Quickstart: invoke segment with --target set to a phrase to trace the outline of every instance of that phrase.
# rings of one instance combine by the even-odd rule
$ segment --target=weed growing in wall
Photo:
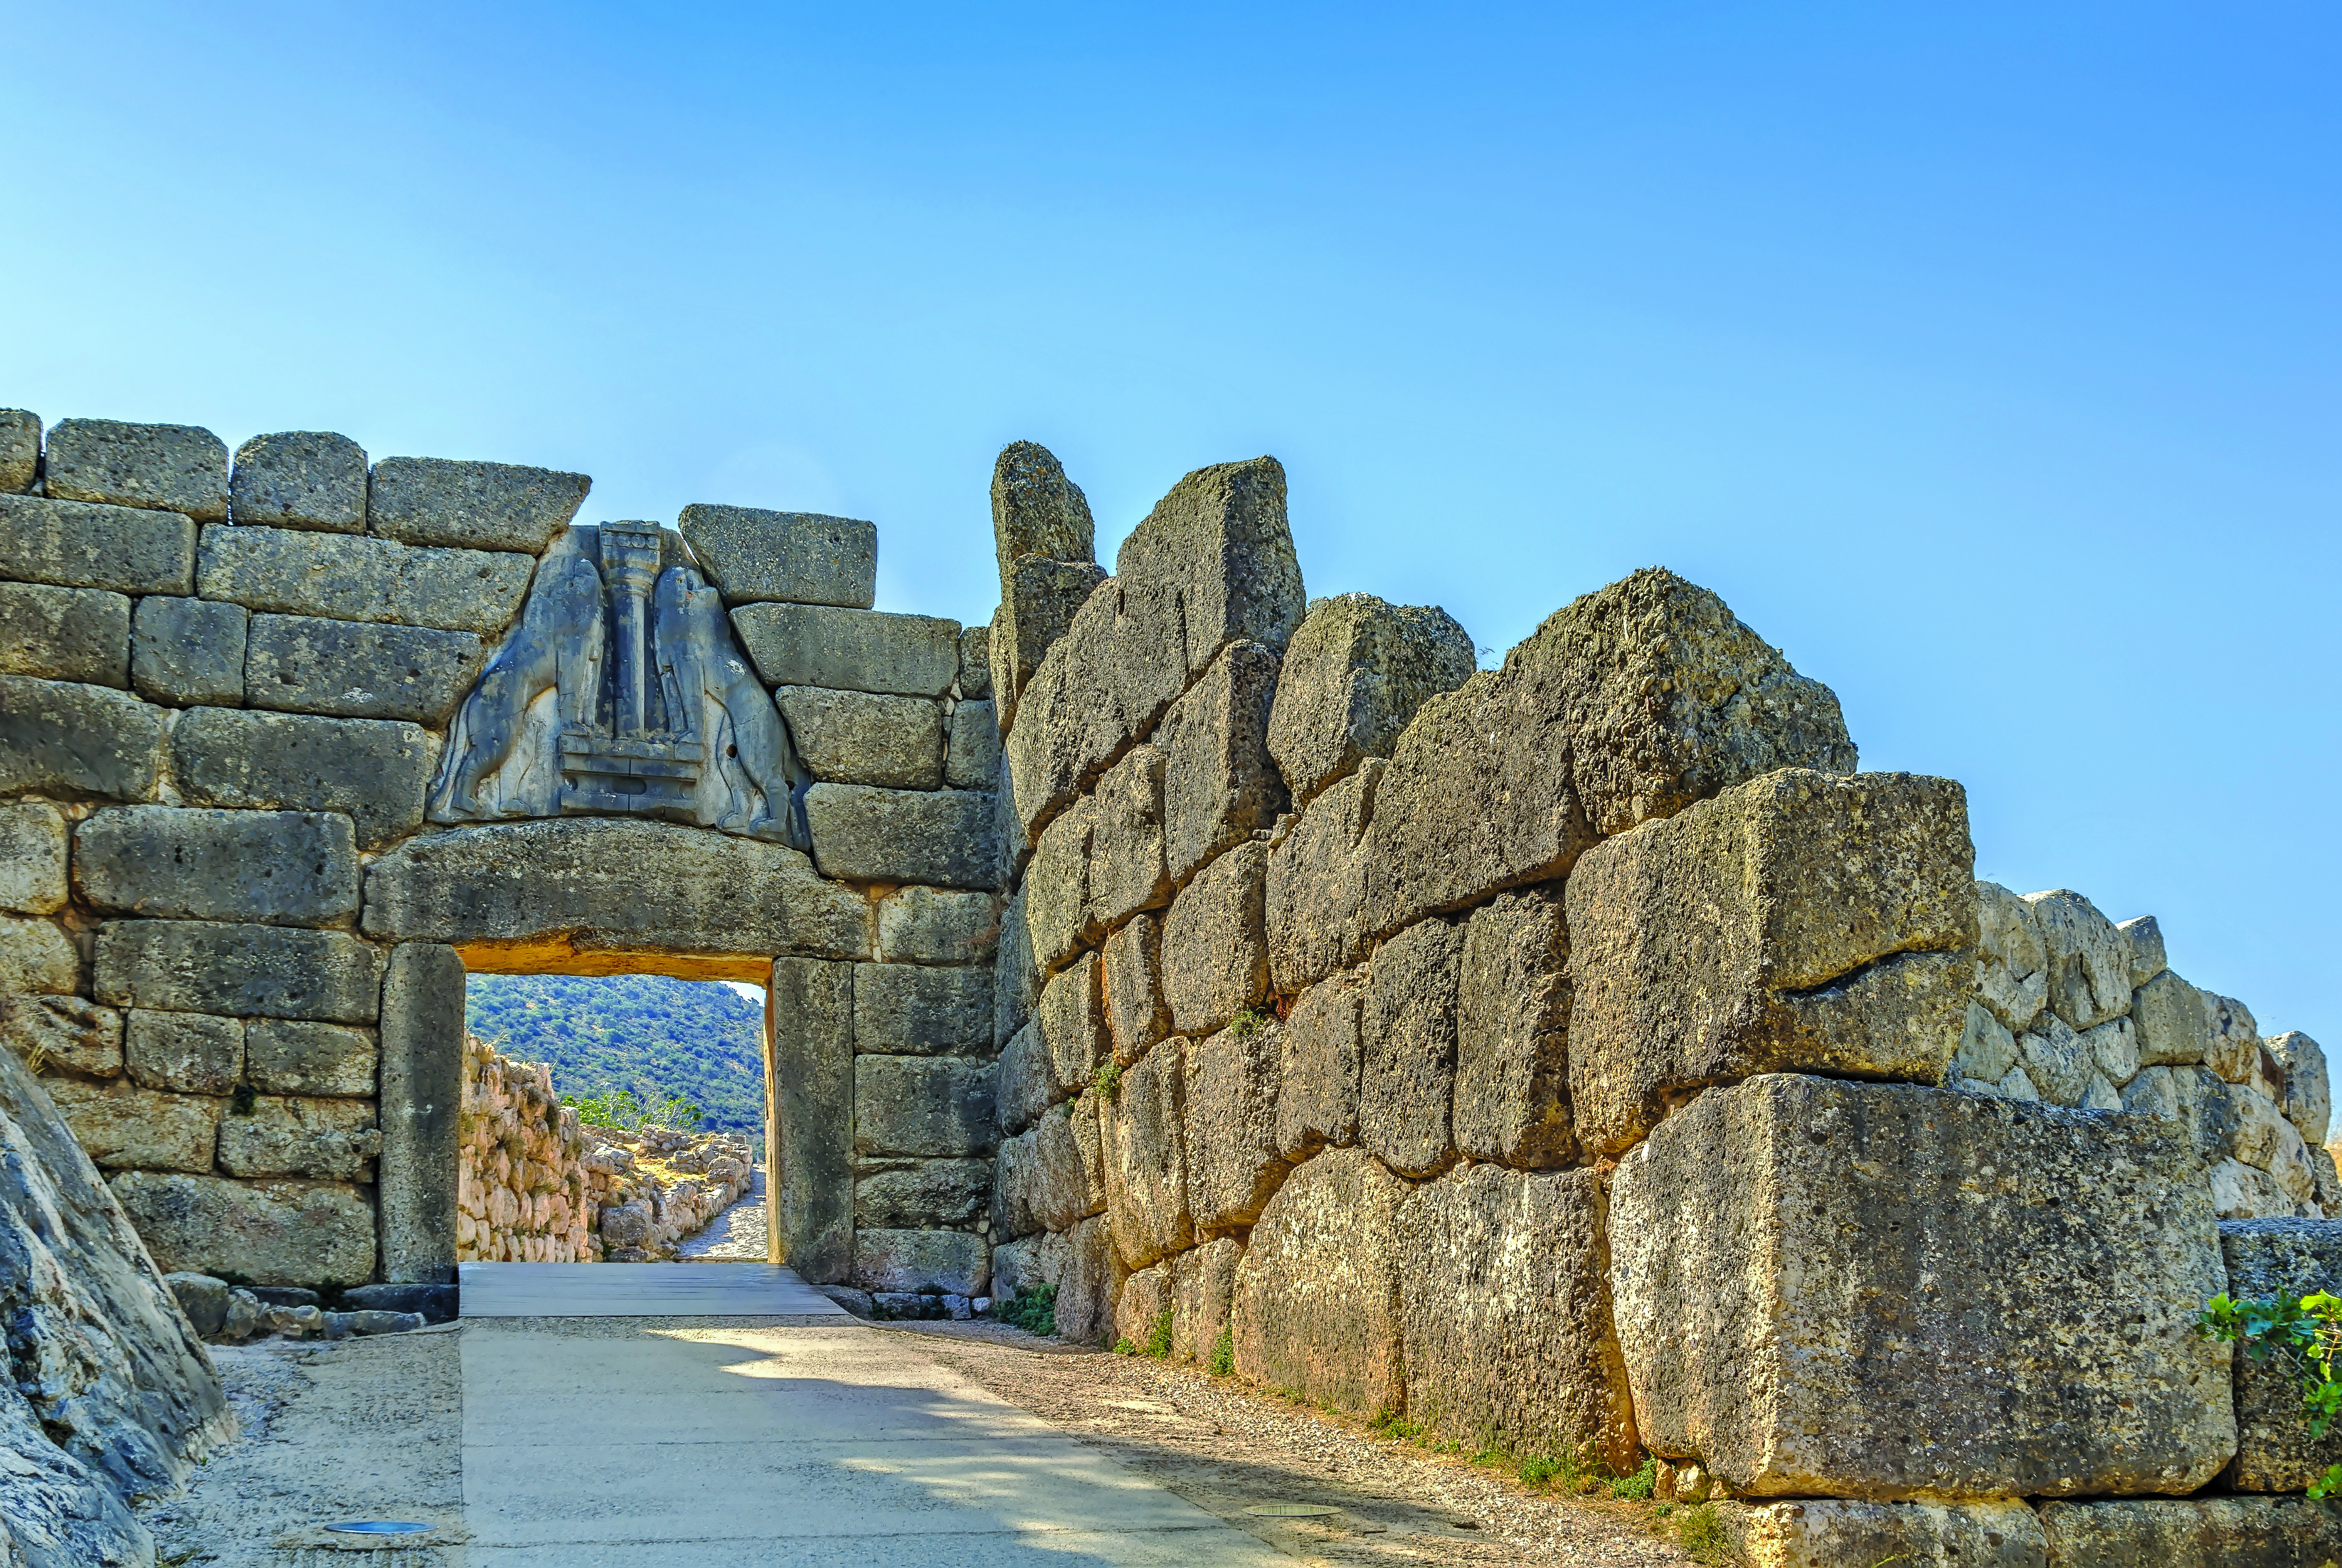
[[[1208,1367],[1211,1373],[1216,1376],[1228,1376],[1234,1373],[1233,1342],[1231,1330],[1224,1328],[1216,1341],[1210,1354]]]
[[[1112,1103],[1116,1098],[1122,1074],[1120,1064],[1110,1060],[1097,1066],[1093,1074],[1091,1086],[1102,1099]]]
[[[2293,1375],[2299,1388],[2311,1439],[2323,1439],[2342,1410],[2342,1383],[2335,1379],[2335,1362],[2342,1353],[2342,1298],[2321,1291],[2308,1295],[2232,1300],[2225,1292],[2211,1299],[2196,1321],[2197,1333],[2208,1339],[2240,1344],[2250,1361],[2278,1363]],[[2331,1465],[2306,1489],[2310,1499],[2322,1499],[2342,1489],[2342,1463]]]
[[[1173,1310],[1166,1307],[1158,1313],[1144,1347],[1144,1353],[1157,1360],[1167,1360],[1171,1353],[1172,1340]]]
[[[1036,1334],[1053,1336],[1057,1333],[1054,1309],[1056,1291],[1054,1285],[1045,1283],[1019,1289],[1013,1299],[996,1301],[993,1310],[997,1320]]]

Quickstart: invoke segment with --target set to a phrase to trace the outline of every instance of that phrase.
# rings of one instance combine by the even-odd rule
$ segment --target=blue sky
[[[586,515],[670,518],[693,500],[844,512],[881,524],[881,606],[985,619],[994,601],[985,488],[993,452],[1016,437],[1051,445],[1093,498],[1106,553],[1182,471],[1266,450],[1285,461],[1309,588],[1443,604],[1497,654],[1570,597],[1652,562],[1701,581],[1842,698],[1867,766],[1948,774],[1968,784],[1980,873],[2020,889],[2074,885],[2117,918],[2157,913],[2188,977],[2342,1046],[2328,891],[2337,881],[2336,510],[2342,500],[2342,20],[2311,4],[1397,7],[166,5],[10,6],[0,404],[210,425],[232,444],[267,429],[341,429],[373,452],[540,462],[596,475]]]

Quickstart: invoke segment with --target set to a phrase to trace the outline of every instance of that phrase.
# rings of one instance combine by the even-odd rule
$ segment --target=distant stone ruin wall
[[[1100,572],[1082,494],[1043,450],[1005,452],[992,489],[1004,601],[992,630],[1008,887],[994,999],[1001,1140],[993,1202],[996,1293],[1053,1286],[1061,1332],[1204,1359],[1225,1347],[1239,1373],[1365,1414],[1393,1413],[1465,1442],[1594,1455],[1624,1472],[1654,1456],[1675,1496],[1750,1499],[1734,1526],[1763,1561],[2097,1561],[2075,1543],[2191,1542],[2172,1562],[2234,1561],[2302,1523],[2257,1503],[2047,1503],[2047,1500],[2293,1490],[2309,1479],[2299,1440],[2267,1392],[2231,1393],[2229,1351],[2194,1333],[2193,1314],[2233,1276],[2299,1290],[2342,1280],[2342,1229],[2316,1217],[2330,1187],[2323,1058],[2302,1035],[2261,1043],[2241,1005],[2198,995],[2167,967],[2152,921],[2119,928],[2067,892],[2019,898],[1974,879],[1965,792],[1950,780],[1860,771],[1837,702],[1699,587],[1652,569],[1573,601],[1486,672],[1447,616],[1356,594],[1306,603],[1273,459],[1199,470],[1179,483]]]
[[[839,1053],[789,1087],[773,1138],[792,1254],[816,1280],[904,1280],[901,1257],[942,1248],[954,1290],[981,1283],[990,1266],[967,1162],[990,1156],[989,1033],[953,1013],[959,993],[987,992],[998,916],[986,638],[945,619],[872,611],[877,531],[867,522],[716,506],[689,507],[678,525],[572,526],[587,477],[510,464],[368,456],[338,434],[263,435],[235,454],[195,427],[66,420],[0,410],[0,981],[10,1045],[42,1064],[75,1127],[165,1268],[305,1286],[444,1277],[455,1260],[465,970],[589,974],[644,971],[765,983],[778,957],[836,1013],[788,1016],[790,1041],[814,1034]],[[943,1054],[913,1070],[856,1072],[855,1054]],[[516,1242],[577,1246],[534,1214]],[[857,1264],[856,1206],[875,1238]],[[882,1102],[856,1108],[857,1076]]]

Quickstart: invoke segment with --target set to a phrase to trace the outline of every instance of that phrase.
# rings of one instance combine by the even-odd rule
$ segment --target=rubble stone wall
[[[567,1181],[528,1190],[530,1221],[506,1229],[457,1203],[464,969],[766,980],[776,957],[873,977],[862,989],[883,1004],[908,965],[940,991],[986,989],[997,921],[988,654],[983,629],[871,610],[877,531],[866,522],[726,507],[690,507],[676,530],[615,529],[696,574],[718,667],[694,669],[736,706],[744,690],[782,724],[732,711],[706,744],[707,777],[735,778],[752,747],[785,735],[799,786],[760,818],[627,814],[623,780],[606,810],[495,820],[445,809],[447,753],[496,745],[458,724],[485,683],[551,680],[526,638],[559,619],[578,557],[586,475],[498,464],[368,456],[347,437],[313,433],[259,436],[235,453],[197,427],[38,418],[0,413],[0,1032],[51,1092],[162,1266],[262,1283],[315,1285],[442,1277],[484,1217],[494,1244],[576,1251],[577,1200]],[[835,1214],[836,1225],[784,1227],[785,1243],[812,1277],[842,1280],[856,1267],[852,1066],[778,1097],[773,1178],[786,1212]],[[963,1277],[989,1270],[961,1184],[872,1203],[875,1255],[917,1255],[931,1225]],[[939,1098],[930,1121],[988,1121],[989,1082],[946,1070],[873,1079],[876,1093]],[[871,1053],[982,1049],[920,1033],[926,1019],[874,1004],[847,1037]],[[676,712],[682,666],[637,670]],[[548,588],[537,567],[559,551],[567,574]],[[549,688],[521,723],[554,723]]]
[[[2241,1441],[2228,1351],[2192,1332],[2195,1312],[2229,1282],[2222,1226],[2325,1222],[2336,1190],[2323,1054],[2302,1034],[2261,1039],[2248,1011],[2173,974],[2152,918],[2117,925],[2070,891],[2019,896],[1974,879],[1965,792],[1952,780],[1861,772],[1836,700],[1702,589],[1655,568],[1572,601],[1489,671],[1446,614],[1356,594],[1306,602],[1273,459],[1201,469],[1176,485],[1101,572],[1082,494],[1046,451],[1004,452],[992,488],[1004,602],[993,625],[1006,906],[993,1010],[999,1139],[992,1212],[996,1293],[1053,1286],[1060,1332],[1102,1343],[1153,1343],[1364,1414],[1395,1413],[1461,1440],[1660,1468],[1673,1495],[1749,1499],[1734,1526],[1766,1561],[1964,1560],[1972,1536],[2039,1562],[2040,1543],[2133,1529],[2120,1499],[2299,1484],[2308,1472],[2259,1424]],[[2268,1522],[2252,1510],[2171,1501],[2156,1529],[2199,1535],[2210,1563]],[[2287,1253],[2293,1289],[2320,1284],[2339,1242]],[[1846,1500],[1812,1512],[1767,1513],[1776,1498]]]

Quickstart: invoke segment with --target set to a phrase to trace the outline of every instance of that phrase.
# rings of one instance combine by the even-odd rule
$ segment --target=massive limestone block
[[[1036,1210],[1040,1177],[1037,1150],[1038,1132],[1035,1129],[1000,1140],[996,1155],[989,1203],[991,1234],[1001,1242],[1030,1235],[1046,1228]],[[875,1223],[864,1218],[857,1200],[856,1224]]]
[[[1001,764],[1001,742],[995,707],[989,701],[961,701],[955,706],[949,718],[944,768],[945,782],[950,788],[986,791],[994,789]]]
[[[1755,1506],[1726,1515],[1726,1530],[1746,1568],[1837,1568],[1843,1564],[1871,1568],[1897,1562],[1912,1568],[2044,1568],[2046,1545],[2040,1517],[2026,1503],[1924,1503],[1814,1499]]]
[[[822,783],[806,792],[806,814],[812,835],[814,861],[825,876],[858,881],[916,884],[985,891],[994,886],[997,867],[989,797],[965,791],[886,790],[856,784]]]
[[[306,1176],[372,1182],[382,1143],[373,1106],[364,1100],[285,1096],[257,1096],[247,1112],[224,1116],[219,1122],[218,1161],[221,1171],[237,1177]]]
[[[35,917],[0,916],[0,994],[66,994],[81,990],[82,968],[80,954],[72,937],[54,921]]]
[[[1737,1494],[1953,1499],[2193,1492],[2226,1464],[2237,1439],[2226,1347],[2197,1336],[2191,1320],[2225,1281],[2207,1183],[2180,1129],[2154,1118],[2080,1113],[1909,1085],[1770,1075],[1703,1094],[1620,1162],[1610,1185],[1611,1290],[1642,1443],[1657,1454],[1699,1458]]]
[[[2235,1360],[2235,1395],[2239,1441],[2235,1461],[2224,1478],[2230,1489],[2255,1493],[2299,1491],[2342,1458],[2342,1431],[2312,1441],[2298,1384],[2291,1370],[2277,1362],[2257,1362],[2240,1354]],[[2277,1297],[2295,1302],[2310,1293],[2342,1289],[2342,1221],[2265,1218],[2221,1221],[2219,1236],[2227,1278],[2227,1294],[2239,1301]]]
[[[226,516],[229,501],[228,453],[224,444],[208,430],[190,426],[91,419],[65,419],[48,431],[44,477],[47,494],[55,499],[183,513],[200,521],[217,521]]]
[[[13,1532],[20,1562],[59,1565],[136,1561],[134,1555],[107,1556],[104,1543],[145,1539],[118,1500],[169,1492],[236,1428],[214,1368],[130,1222],[31,1075],[13,1056],[0,1051],[0,1315],[6,1320],[14,1371],[0,1399],[0,1542]]]
[[[1426,701],[1395,748],[1375,811],[1375,934],[1386,933],[1431,912],[1461,907],[1509,886],[1563,876],[1596,839],[1673,813],[1738,783],[1787,766],[1851,773],[1857,759],[1833,694],[1796,672],[1711,594],[1656,567],[1642,571],[1558,610],[1495,672],[1476,674],[1456,691]]]
[[[994,1164],[987,1160],[944,1160],[906,1161],[863,1174],[854,1183],[855,1225],[864,1229],[971,1228],[985,1212],[992,1189]]]
[[[1276,651],[1258,643],[1238,642],[1228,646],[1165,714],[1155,738],[1167,756],[1162,785],[1167,872],[1172,883],[1183,884],[1211,857],[1271,826],[1287,804],[1286,791],[1267,752],[1266,733],[1269,711],[1276,688],[1278,660]]]
[[[143,1087],[182,1094],[225,1096],[245,1078],[245,1021],[198,1014],[135,1009],[125,1016],[123,1041],[123,1062],[131,1079]],[[339,1026],[304,1024],[307,1027],[335,1028]]]
[[[2098,1568],[2102,1564],[2154,1564],[2157,1568],[2318,1568],[2342,1555],[2342,1511],[2301,1498],[2212,1497],[2194,1500],[2138,1500],[2049,1503],[2040,1511],[2047,1568]]]
[[[2128,941],[2131,954],[2130,983],[2134,989],[2142,986],[2167,967],[2167,949],[2157,919],[2150,914],[2118,923],[2117,928]]]
[[[1194,1223],[1189,1205],[1187,1164],[1183,1134],[1184,1042],[1174,1039],[1156,1047],[1138,1065],[1123,1074],[1115,1094],[1099,1107],[1108,1218],[1116,1248],[1126,1267],[1136,1269],[1193,1243]]]
[[[369,1031],[309,1021],[255,1019],[244,1029],[244,1069],[254,1089],[263,1094],[336,1096],[371,1096],[376,1090],[378,1054],[376,1041]]]
[[[2267,1040],[2265,1046],[2285,1073],[2285,1094],[2281,1108],[2309,1145],[2324,1145],[2331,1123],[2331,1094],[2327,1061],[2321,1046],[2305,1033],[2288,1032]]]
[[[1102,964],[1097,955],[1090,953],[1051,977],[1043,989],[1035,1018],[1054,1084],[1060,1094],[1077,1093],[1090,1083],[1094,1072],[1107,1059],[1111,1050],[1102,992]]]
[[[821,514],[696,504],[683,508],[676,527],[727,605],[774,601],[868,610],[874,601],[878,536],[875,523]]]
[[[365,530],[368,486],[368,463],[364,450],[348,437],[330,433],[301,432],[255,435],[236,450],[229,484],[230,514],[236,524],[355,534]]]
[[[1979,931],[1977,972],[1979,998],[2007,1031],[2020,1034],[2034,1026],[2047,1004],[2048,984],[2047,961],[2033,904],[2007,889],[1981,879],[1977,884]]]
[[[133,804],[100,810],[75,827],[74,877],[83,900],[101,911],[157,917],[317,926],[342,924],[356,915],[360,871],[351,818],[337,814],[234,811]]]
[[[864,1157],[971,1157],[990,1155],[996,1143],[994,1073],[991,1064],[956,1058],[858,1056],[854,1063],[855,1153]]]
[[[75,798],[152,799],[161,773],[166,734],[166,712],[105,687],[0,674],[0,793],[35,793]]]
[[[1136,913],[1169,904],[1175,886],[1166,856],[1165,784],[1167,757],[1159,746],[1143,744],[1135,747],[1099,779],[1086,814],[1090,825],[1084,930],[1096,933],[1113,931]],[[1043,835],[1045,842],[1060,830],[1055,823]]]
[[[1326,1153],[1296,1168],[1266,1208],[1237,1268],[1231,1318],[1235,1364],[1244,1376],[1366,1415],[1405,1409],[1397,1212],[1406,1186],[1362,1149]]]
[[[1272,851],[1266,884],[1266,914],[1271,976],[1277,991],[1290,995],[1366,957],[1367,947],[1367,905],[1370,851],[1367,833],[1377,784],[1386,765],[1380,758],[1371,758],[1311,801]]]
[[[2244,1003],[2205,991],[2202,994],[2208,1033],[2204,1063],[2217,1075],[2230,1084],[2247,1084],[2262,1076],[2264,1069],[2257,1024]]]
[[[1063,1233],[1056,1251],[1060,1263],[1054,1280],[1057,1289],[1056,1317],[1059,1336],[1078,1342],[1104,1343],[1113,1327],[1113,1305],[1126,1273],[1111,1238],[1108,1217],[1102,1214],[1086,1220]]]
[[[368,497],[368,531],[406,544],[514,551],[537,555],[574,517],[592,483],[585,474],[496,463],[393,456],[380,461],[373,468]]]
[[[246,702],[255,708],[360,718],[414,721],[435,727],[447,722],[478,674],[489,651],[475,634],[301,616],[255,614],[247,630]]]
[[[1096,1094],[1086,1094],[1039,1118],[1034,1134],[1035,1183],[1032,1210],[1038,1222],[1051,1230],[1063,1231],[1092,1214],[1104,1213],[1107,1203]]]
[[[2131,1014],[2142,1065],[2197,1065],[2205,1061],[2211,1044],[2204,993],[2167,969],[2133,993]]]
[[[25,1062],[41,1061],[45,1070],[99,1079],[120,1077],[124,1071],[123,1017],[119,1011],[68,995],[14,995],[0,1003],[0,1044]]]
[[[1541,887],[1506,894],[1474,913],[1466,925],[1459,981],[1453,1119],[1456,1147],[1466,1155],[1519,1167],[1546,1168],[1569,1164],[1577,1151],[1567,1095],[1569,987],[1566,971],[1569,950],[1560,889]]]
[[[940,706],[930,699],[785,685],[775,695],[796,750],[816,779],[898,789],[934,790],[943,784],[944,727]]]
[[[250,610],[494,634],[502,632],[520,608],[535,570],[535,559],[516,553],[409,546],[376,537],[265,527],[214,525],[202,532],[196,583],[204,600],[236,603]]]
[[[132,600],[109,591],[0,582],[0,673],[120,688],[128,685]]]
[[[159,1092],[139,1087],[124,1079],[99,1084],[75,1079],[53,1078],[44,1085],[90,1158],[108,1170],[129,1169],[207,1173],[213,1169],[217,1133],[225,1102],[205,1096]]]
[[[960,668],[957,682],[958,695],[965,701],[988,704],[992,694],[989,657],[991,630],[988,624],[963,628],[960,640]]]
[[[1236,1025],[1186,1044],[1181,1098],[1189,1205],[1196,1232],[1210,1233],[1253,1224],[1290,1169],[1278,1149],[1276,1109],[1279,1074],[1283,1060],[1282,1029],[1273,1020]]]
[[[1137,915],[1107,939],[1103,951],[1104,998],[1115,1060],[1127,1066],[1171,1032],[1171,1015],[1164,991],[1161,944],[1162,921],[1156,914]]]
[[[1412,1190],[1398,1205],[1396,1229],[1406,1356],[1406,1407],[1412,1418],[1465,1442],[1496,1442],[1514,1452],[1597,1457],[1623,1474],[1640,1463],[1626,1372],[1610,1321],[1601,1183],[1590,1169],[1538,1175],[1474,1164]]]
[[[1177,1031],[1196,1037],[1217,1030],[1259,1004],[1267,994],[1268,976],[1263,923],[1263,888],[1268,853],[1266,844],[1250,841],[1226,852],[1194,878],[1173,904],[1166,918],[1161,941],[1165,994]]]
[[[353,818],[360,847],[370,848],[419,828],[434,757],[427,733],[412,724],[245,712],[224,708],[199,708],[184,714],[171,734],[171,754],[176,779],[191,803],[235,807],[345,812]]]
[[[1279,651],[1286,645],[1304,607],[1300,575],[1286,523],[1285,475],[1273,458],[1199,469],[1183,478],[1120,546],[1115,579],[1090,594],[1025,688],[1006,751],[1021,818],[1029,837],[1152,725],[1229,643],[1250,640]]]
[[[1000,934],[1001,918],[998,903],[986,891],[950,891],[914,884],[893,889],[875,901],[875,957],[882,963],[956,966],[990,964]]]
[[[824,687],[878,694],[939,698],[948,692],[957,676],[959,624],[943,618],[807,604],[756,603],[733,611],[731,618],[742,644],[767,685]]]
[[[363,1191],[348,1183],[302,1180],[243,1182],[202,1175],[130,1171],[111,1178],[110,1186],[162,1271],[241,1276],[255,1284],[363,1284],[374,1274],[376,1251],[375,1210]]]
[[[1159,1324],[1167,1336],[1173,1326],[1171,1315],[1176,1313],[1176,1259],[1166,1258],[1143,1270],[1133,1272],[1125,1280],[1115,1306],[1115,1335],[1116,1349],[1123,1353],[1148,1348]]]
[[[776,1222],[783,1262],[811,1283],[842,1283],[851,1271],[854,1224],[852,1197],[856,1077],[853,1034],[853,965],[784,957],[772,964],[768,1002],[773,1028],[766,1074],[775,1106],[775,1136],[768,1166],[768,1187],[779,1210]]]
[[[1456,1060],[1457,991],[1463,935],[1460,926],[1435,919],[1420,923],[1382,944],[1376,952],[1361,1019],[1362,1064],[1359,1110],[1359,1143],[1401,1175],[1421,1178],[1445,1169],[1455,1158],[1450,1114]]]
[[[197,524],[183,514],[0,494],[0,578],[134,594],[188,594],[194,592]]]
[[[875,1292],[938,1293],[971,1296],[986,1294],[990,1280],[989,1248],[979,1235],[950,1230],[856,1230],[853,1282],[860,1288]]]
[[[30,490],[37,475],[42,424],[37,415],[27,410],[0,409],[0,494],[21,494]]]
[[[1006,444],[997,457],[989,490],[996,554],[1005,602],[1008,596],[1009,573],[1016,563],[1034,554],[1056,562],[1085,563],[1094,560],[1094,521],[1084,493],[1068,476],[1055,455],[1038,444],[1018,441]]]
[[[1357,1143],[1363,1047],[1361,1017],[1367,991],[1359,974],[1344,974],[1318,983],[1295,1001],[1283,1027],[1275,1123],[1276,1149],[1286,1160],[1297,1163],[1327,1147]]]
[[[1306,803],[1369,757],[1388,757],[1398,736],[1427,697],[1460,687],[1476,667],[1474,646],[1462,626],[1438,607],[1394,605],[1370,594],[1352,593],[1314,602],[1290,644],[1277,683],[1267,735],[1267,746],[1296,804]]]
[[[1001,1132],[1010,1134],[1021,1134],[1065,1094],[1056,1084],[1038,1021],[1029,1021],[1001,1048],[996,1068],[996,1112]]]
[[[1172,1356],[1176,1359],[1210,1363],[1229,1330],[1236,1272],[1244,1253],[1244,1244],[1232,1236],[1220,1236],[1171,1259],[1173,1280]]]
[[[139,694],[150,701],[178,706],[241,706],[245,696],[245,668],[250,612],[241,605],[183,597],[151,595],[138,600],[132,622],[130,679]]]
[[[1964,792],[1955,782],[1895,773],[1846,776],[1794,768],[1768,775],[1608,841],[1582,862],[1566,889],[1573,997],[1567,1051],[1576,1136],[1597,1154],[1623,1151],[1656,1124],[1671,1095],[1764,1072],[1808,1071],[1940,1083],[1959,1044],[1971,985],[1977,910]]]
[[[1006,901],[1001,913],[995,965],[994,1035],[996,1045],[1004,1045],[1029,1019],[1040,984],[1040,971],[1034,958],[1029,929],[1025,914],[1026,894],[1022,890]]]
[[[869,964],[855,965],[853,987],[854,1040],[857,1052],[893,1054],[989,1054],[992,1047],[992,974],[981,967],[942,968],[904,964]]]
[[[988,683],[997,702],[1003,735],[1012,730],[1024,690],[1049,651],[1070,629],[1076,614],[1107,575],[1103,568],[1089,560],[1064,562],[1032,554],[1017,560],[1004,574],[1003,599],[987,641]]]
[[[1100,935],[1093,921],[1088,894],[1096,812],[1095,802],[1085,798],[1065,812],[1040,835],[1023,886],[1026,927],[1035,964],[1045,973],[1061,964],[1076,948]]]
[[[2065,889],[2027,894],[2026,902],[2032,905],[2046,953],[2050,1007],[2074,1030],[2086,1030],[2128,1013],[2133,986],[2129,976],[2134,954],[2128,939],[2083,895]]]
[[[64,907],[68,894],[67,872],[67,820],[58,807],[45,801],[25,801],[0,804],[0,909],[32,914],[51,914]]]
[[[96,999],[112,1004],[232,1015],[301,1018],[344,1024],[371,1024],[377,1015],[384,957],[380,949],[345,933],[265,925],[175,920],[113,921],[100,931],[95,943],[95,981]]]
[[[502,972],[593,973],[596,957],[624,973],[624,954],[778,954],[857,960],[868,953],[867,904],[855,891],[819,878],[804,854],[782,846],[662,823],[599,818],[572,818],[492,824],[442,833],[411,842],[367,867],[363,925],[369,935],[393,940],[435,942],[495,954]]]

